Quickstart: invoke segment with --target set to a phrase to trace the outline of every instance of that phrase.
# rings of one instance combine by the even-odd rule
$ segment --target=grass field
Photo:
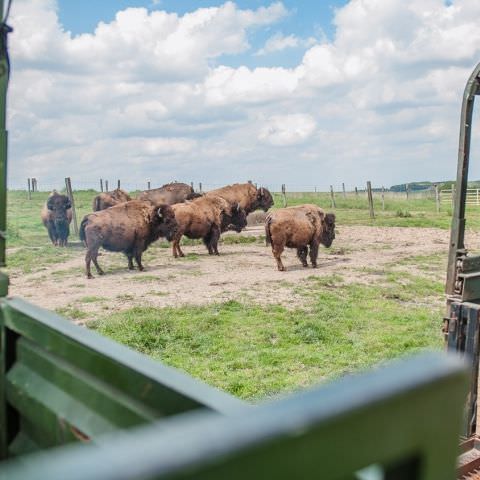
[[[75,320],[87,319],[87,326],[130,346],[243,398],[256,400],[365,368],[379,362],[425,348],[441,348],[440,326],[443,310],[443,278],[446,256],[438,254],[404,256],[379,269],[373,263],[361,273],[370,278],[364,282],[352,282],[340,267],[336,274],[318,272],[294,282],[286,274],[281,281],[272,281],[272,288],[286,289],[301,300],[298,304],[272,303],[266,305],[255,300],[255,291],[249,291],[247,297],[199,305],[193,303],[161,308],[138,305],[127,307],[135,293],[118,295],[115,301],[108,300],[102,291],[78,297],[76,301],[56,310]],[[58,249],[51,246],[38,216],[47,193],[34,193],[30,201],[24,191],[9,192],[8,269],[14,277],[37,273],[56,276],[60,281],[79,272],[71,267],[49,273],[52,267],[83,256],[83,249],[72,235],[72,246],[66,249]],[[379,199],[375,201],[376,219],[370,220],[366,198],[342,198],[338,195],[336,211],[338,228],[359,225],[383,227],[436,227],[444,231],[449,228],[452,213],[445,209],[437,215],[433,199],[387,199],[384,212]],[[289,205],[315,202],[330,211],[328,194],[306,194],[289,197]],[[74,193],[79,221],[90,209],[94,191],[82,191]],[[239,250],[262,242],[262,238],[233,236],[224,238],[224,243]],[[144,275],[132,278],[152,285],[150,295],[163,296],[165,292],[153,289],[159,277],[148,272]],[[469,210],[468,227],[480,227],[480,210]],[[211,261],[195,252],[191,252],[181,265]],[[356,247],[352,243],[330,253],[347,257]],[[88,308],[96,307],[95,321],[89,317]],[[198,275],[202,282],[202,272],[190,268],[190,275]],[[275,195],[276,207],[283,205],[281,196]],[[80,291],[84,284],[77,281]],[[141,283],[131,280],[132,285]]]

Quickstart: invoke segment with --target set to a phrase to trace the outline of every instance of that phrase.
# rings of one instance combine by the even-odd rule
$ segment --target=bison
[[[326,213],[316,205],[307,204],[288,208],[282,208],[268,214],[265,223],[266,240],[267,244],[271,244],[273,255],[277,263],[278,271],[286,271],[281,259],[281,255],[285,247],[296,248],[298,257],[304,267],[308,267],[307,260],[308,247],[310,247],[310,258],[313,268],[317,267],[318,248],[320,243],[326,247],[330,247],[335,237],[335,215],[331,213]]]
[[[269,208],[273,206],[273,199],[269,190],[263,187],[257,188],[251,182],[243,184],[234,184],[210,191],[205,195],[213,195],[223,198],[232,205],[237,204],[248,214],[258,209],[262,209],[266,212]]]
[[[159,188],[143,191],[137,195],[137,200],[148,201],[154,204],[159,204],[159,203],[171,205],[184,202],[184,201],[196,198],[202,195],[195,193],[192,187],[184,183],[172,182],[173,183],[166,184]]]
[[[110,192],[103,192],[96,196],[93,201],[93,212],[98,211],[106,209],[123,202],[130,201],[131,199],[127,192],[119,188],[118,188]]]
[[[87,215],[81,222],[80,231],[80,238],[87,248],[85,259],[87,278],[93,278],[90,269],[90,263],[93,262],[99,275],[105,274],[97,262],[98,249],[102,247],[107,250],[117,252],[123,252],[127,257],[129,270],[134,268],[133,261],[134,257],[140,271],[144,270],[141,260],[143,253],[151,243],[163,236],[171,240],[176,233],[177,225],[173,211],[170,206],[163,204],[155,206],[148,203],[135,200],[131,200],[104,210]]]
[[[41,212],[41,219],[48,232],[50,238],[54,246],[66,246],[69,234],[69,226],[72,220],[72,212],[70,199],[66,195],[60,194],[54,190],[49,196]]]
[[[173,239],[172,249],[174,258],[185,256],[180,248],[180,241],[183,234],[192,239],[202,238],[209,254],[214,254],[218,255],[218,242],[221,232],[232,229],[239,232],[247,225],[246,214],[244,210],[237,204],[232,206],[226,201],[220,197],[209,195],[184,203],[180,203],[172,206],[178,225],[178,229]]]

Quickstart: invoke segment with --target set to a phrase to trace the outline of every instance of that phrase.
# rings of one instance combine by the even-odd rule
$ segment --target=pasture
[[[8,202],[8,270],[11,280],[10,292],[58,313],[242,398],[257,400],[362,369],[375,363],[421,349],[442,347],[441,322],[444,311],[443,281],[446,264],[451,211],[447,208],[436,214],[434,199],[387,197],[382,211],[379,198],[375,199],[376,219],[370,219],[366,197],[336,197],[337,236],[330,250],[320,248],[318,269],[302,268],[293,250],[288,250],[283,258],[288,272],[278,272],[270,249],[266,247],[262,226],[252,226],[240,234],[224,233],[220,246],[220,257],[210,257],[200,241],[184,241],[186,258],[174,259],[167,241],[156,241],[144,255],[145,272],[129,271],[123,255],[104,252],[99,260],[108,275],[87,280],[84,271],[84,248],[73,234],[68,249],[52,247],[38,216],[47,192],[34,192],[30,201],[25,191],[10,191]],[[474,250],[480,246],[480,206],[469,208],[467,244]],[[330,212],[328,194],[292,194],[288,199],[289,205],[315,202]],[[97,191],[75,191],[78,220],[91,211],[91,201]],[[276,207],[283,205],[281,196],[275,195]]]

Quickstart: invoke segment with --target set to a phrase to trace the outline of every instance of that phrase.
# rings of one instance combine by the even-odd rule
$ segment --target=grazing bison
[[[69,225],[72,220],[72,212],[70,199],[65,195],[60,194],[54,190],[49,196],[41,212],[41,218],[44,225],[47,229],[50,238],[54,246],[66,246],[69,233]]]
[[[107,250],[117,252],[122,252],[128,257],[128,268],[133,270],[133,259],[134,257],[140,271],[144,269],[141,260],[142,254],[152,242],[163,236],[171,240],[176,232],[177,226],[172,208],[163,204],[155,206],[148,203],[132,200],[92,214],[85,216],[80,227],[80,239],[85,243],[87,250],[85,259],[87,278],[93,278],[90,269],[90,264],[92,260],[99,275],[105,274],[97,262],[98,249],[102,247]]]
[[[154,204],[166,204],[171,205],[202,196],[199,194],[195,193],[192,187],[184,183],[172,182],[173,183],[166,184],[159,188],[144,191],[138,194],[137,200],[148,201]]]
[[[242,209],[244,209],[247,215],[255,210],[260,209],[266,211],[274,204],[272,196],[268,189],[263,187],[257,188],[252,183],[247,183],[243,184],[234,184],[210,191],[206,195],[212,195],[221,197],[231,204],[239,204]]]
[[[110,192],[103,192],[96,196],[93,201],[93,212],[98,211],[106,209],[123,202],[130,201],[131,199],[127,192],[119,188],[118,188]]]
[[[180,241],[183,234],[192,239],[202,238],[205,245],[209,253],[218,255],[218,242],[221,232],[232,229],[239,232],[247,225],[246,214],[244,210],[237,204],[232,206],[226,201],[220,197],[210,195],[201,197],[185,203],[180,203],[172,206],[178,226],[176,234],[174,235],[172,247],[174,257],[181,256],[185,256],[180,248]]]
[[[310,247],[310,258],[313,268],[317,267],[318,248],[320,243],[326,247],[330,247],[335,237],[335,215],[330,213],[326,214],[322,209],[315,205],[306,204],[293,207],[279,209],[268,214],[265,223],[266,238],[267,244],[271,244],[274,257],[277,263],[278,270],[285,271],[285,267],[282,263],[281,256],[285,246],[297,249],[297,254],[304,267],[308,267],[307,260],[308,247]]]

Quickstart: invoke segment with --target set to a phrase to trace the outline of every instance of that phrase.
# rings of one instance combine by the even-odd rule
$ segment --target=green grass
[[[322,380],[357,371],[386,360],[426,348],[440,349],[442,344],[439,323],[442,313],[442,306],[425,308],[425,300],[433,294],[441,295],[442,285],[428,280],[411,276],[389,273],[389,284],[371,286],[344,284],[340,276],[332,276],[324,278],[312,277],[298,286],[310,302],[307,308],[288,309],[280,305],[264,306],[233,301],[200,307],[165,308],[137,307],[107,316],[87,325],[101,333],[242,398],[257,399],[316,383]]]

